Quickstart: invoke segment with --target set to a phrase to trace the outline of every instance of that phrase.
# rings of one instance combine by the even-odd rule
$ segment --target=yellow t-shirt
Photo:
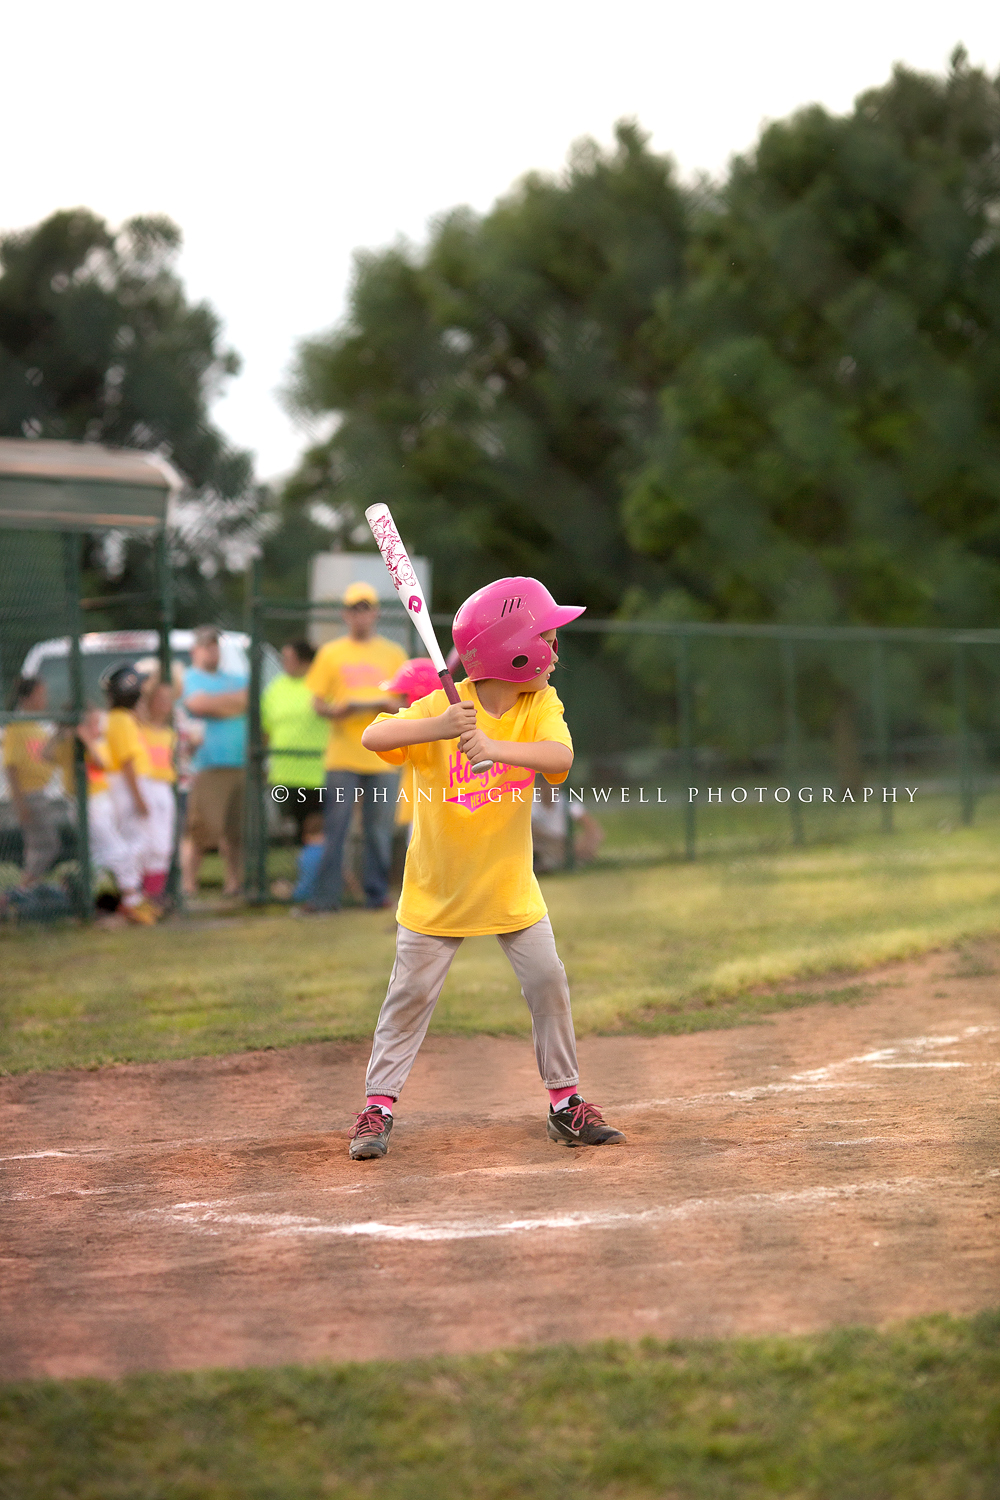
[[[67,736],[60,741],[55,752],[55,760],[61,771],[64,790],[67,796],[72,798],[76,796],[74,749],[73,737]],[[84,761],[87,783],[88,796],[108,790],[108,782],[104,764],[106,757],[106,747],[101,740],[95,748],[99,759],[95,762],[89,750]]]
[[[147,774],[153,779],[172,784],[176,779],[174,764],[174,751],[177,739],[176,731],[170,726],[156,726],[143,722],[138,722],[137,727],[148,756],[150,768]]]
[[[120,772],[127,763],[132,762],[136,776],[150,776],[151,770],[149,755],[139,732],[137,721],[131,711],[123,708],[115,708],[109,711],[105,736],[107,769],[112,772]]]
[[[50,735],[41,722],[30,721],[8,723],[3,736],[3,764],[16,770],[21,793],[28,794],[44,790],[54,774],[54,765],[42,756]]]
[[[93,755],[89,750],[85,760],[87,779],[88,794],[93,795],[107,791],[109,787],[106,770],[108,755],[106,743],[103,739],[95,745]]]
[[[366,642],[357,642],[346,636],[325,644],[317,652],[306,678],[306,685],[313,694],[334,705],[351,701],[363,702],[384,697],[379,685],[392,677],[408,658],[402,648],[387,639],[377,636]],[[325,760],[327,770],[344,770],[364,774],[384,774],[385,766],[376,754],[365,749],[361,743],[362,733],[377,715],[373,712],[360,711],[330,722],[330,733]]]
[[[489,772],[475,777],[455,739],[418,744],[381,754],[390,765],[411,762],[415,773],[414,829],[405,864],[397,921],[409,930],[428,935],[465,936],[514,932],[534,924],[547,912],[532,866],[531,806],[535,772],[512,764],[495,764]],[[552,687],[520,694],[513,708],[497,720],[482,708],[470,681],[459,684],[459,697],[477,703],[479,725],[488,737],[508,741],[554,741],[573,748],[559,698]],[[399,712],[400,719],[433,717],[445,711],[447,696],[440,689]],[[552,785],[564,782],[568,772],[545,777]]]
[[[395,827],[405,827],[412,823],[415,793],[414,788],[413,767],[411,762],[406,761],[403,766],[400,775],[396,798]]]

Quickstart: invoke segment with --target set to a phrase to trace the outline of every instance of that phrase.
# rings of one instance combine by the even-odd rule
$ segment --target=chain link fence
[[[50,740],[58,728],[77,725],[88,707],[104,704],[99,677],[110,661],[130,654],[124,645],[103,653],[85,648],[90,625],[97,619],[106,631],[118,616],[132,621],[139,615],[156,623],[152,629],[128,631],[113,638],[133,642],[132,655],[156,653],[166,674],[170,668],[171,576],[162,532],[132,544],[144,550],[147,576],[154,585],[144,591],[82,598],[83,564],[88,545],[88,533],[0,529],[0,742],[6,747],[13,726],[24,725]],[[13,915],[43,919],[73,913],[87,918],[93,912],[87,812],[87,782],[82,745],[72,735],[51,761],[51,772],[44,790],[58,832],[59,846],[53,865],[37,889],[17,902]],[[24,832],[4,766],[0,763],[0,899],[19,891],[24,863]],[[18,688],[24,672],[42,680],[46,691],[44,707],[24,712],[18,705]]]
[[[694,858],[714,852],[760,851],[929,823],[971,824],[980,805],[1000,789],[1000,631],[947,631],[895,628],[727,625],[641,620],[593,621],[582,618],[560,632],[556,685],[574,738],[577,758],[561,799],[585,810],[605,828],[604,857]],[[288,873],[288,854],[276,856],[274,807],[269,798],[266,757],[252,691],[247,836],[247,898],[266,902],[275,872]],[[251,661],[282,626],[321,617],[322,608],[305,601],[266,601],[253,592]],[[573,819],[565,819],[566,864],[574,864]],[[451,616],[435,615],[440,640],[447,647]]]
[[[577,761],[561,797],[594,816],[606,831],[605,856],[695,857],[715,851],[761,850],[893,829],[932,811],[942,821],[968,824],[1000,788],[1000,632],[722,625],[642,620],[593,621],[583,618],[561,632],[556,683],[574,737]],[[9,530],[0,535],[0,727],[23,720],[12,700],[23,667],[42,642],[63,642],[47,669],[51,690],[46,722],[73,724],[88,703],[98,703],[101,658],[80,651],[80,638],[93,622],[112,629],[116,618],[149,620],[161,657],[168,652],[174,582],[163,535],[145,542],[144,591],[81,600],[82,534]],[[268,646],[306,633],[310,622],[339,620],[339,606],[262,596],[255,568],[248,576],[244,616],[250,632],[250,722],[244,855],[247,898],[255,903],[270,900],[275,879],[295,873],[290,827],[270,793],[259,707]],[[79,912],[87,907],[84,768],[77,762],[72,786],[51,783],[62,809],[58,869]],[[0,781],[0,890],[17,882],[22,854],[21,833],[10,798]],[[385,610],[385,625],[416,655],[421,651],[403,611]],[[573,820],[566,818],[566,863],[573,864]],[[434,616],[441,640],[447,646],[450,616]]]

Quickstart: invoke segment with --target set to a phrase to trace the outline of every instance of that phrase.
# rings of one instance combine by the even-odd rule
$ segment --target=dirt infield
[[[762,1025],[679,1037],[595,1037],[580,1044],[585,1089],[628,1134],[627,1146],[571,1152],[544,1139],[544,1106],[528,1042],[506,1039],[429,1038],[407,1088],[386,1162],[350,1164],[344,1139],[362,1087],[366,1048],[337,1044],[182,1062],[0,1079],[4,1227],[0,1258],[0,1377],[104,1375],[140,1369],[395,1357],[522,1343],[795,1331],[944,1310],[962,1314],[1000,1301],[1000,1169],[997,1152],[1000,1045],[999,942],[964,957],[944,952],[868,976],[880,988],[864,1003],[791,1010]]]

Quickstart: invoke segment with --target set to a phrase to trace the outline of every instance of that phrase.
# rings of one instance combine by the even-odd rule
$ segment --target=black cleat
[[[383,1158],[387,1153],[389,1136],[392,1128],[393,1118],[391,1114],[385,1115],[378,1105],[366,1107],[357,1117],[355,1125],[351,1132],[351,1141],[349,1153],[351,1160],[361,1160]]]
[[[573,1094],[561,1110],[556,1111],[550,1106],[547,1123],[547,1134],[550,1140],[572,1147],[624,1143],[626,1138],[622,1132],[606,1124],[598,1107],[583,1100],[579,1094]]]

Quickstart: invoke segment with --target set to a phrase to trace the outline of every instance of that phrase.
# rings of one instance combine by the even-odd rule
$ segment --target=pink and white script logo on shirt
[[[513,794],[533,786],[535,773],[525,768],[500,762],[493,764],[489,771],[474,776],[470,763],[462,753],[457,751],[448,757],[449,785],[443,800],[474,812],[485,806],[498,804],[505,794],[513,800]]]

